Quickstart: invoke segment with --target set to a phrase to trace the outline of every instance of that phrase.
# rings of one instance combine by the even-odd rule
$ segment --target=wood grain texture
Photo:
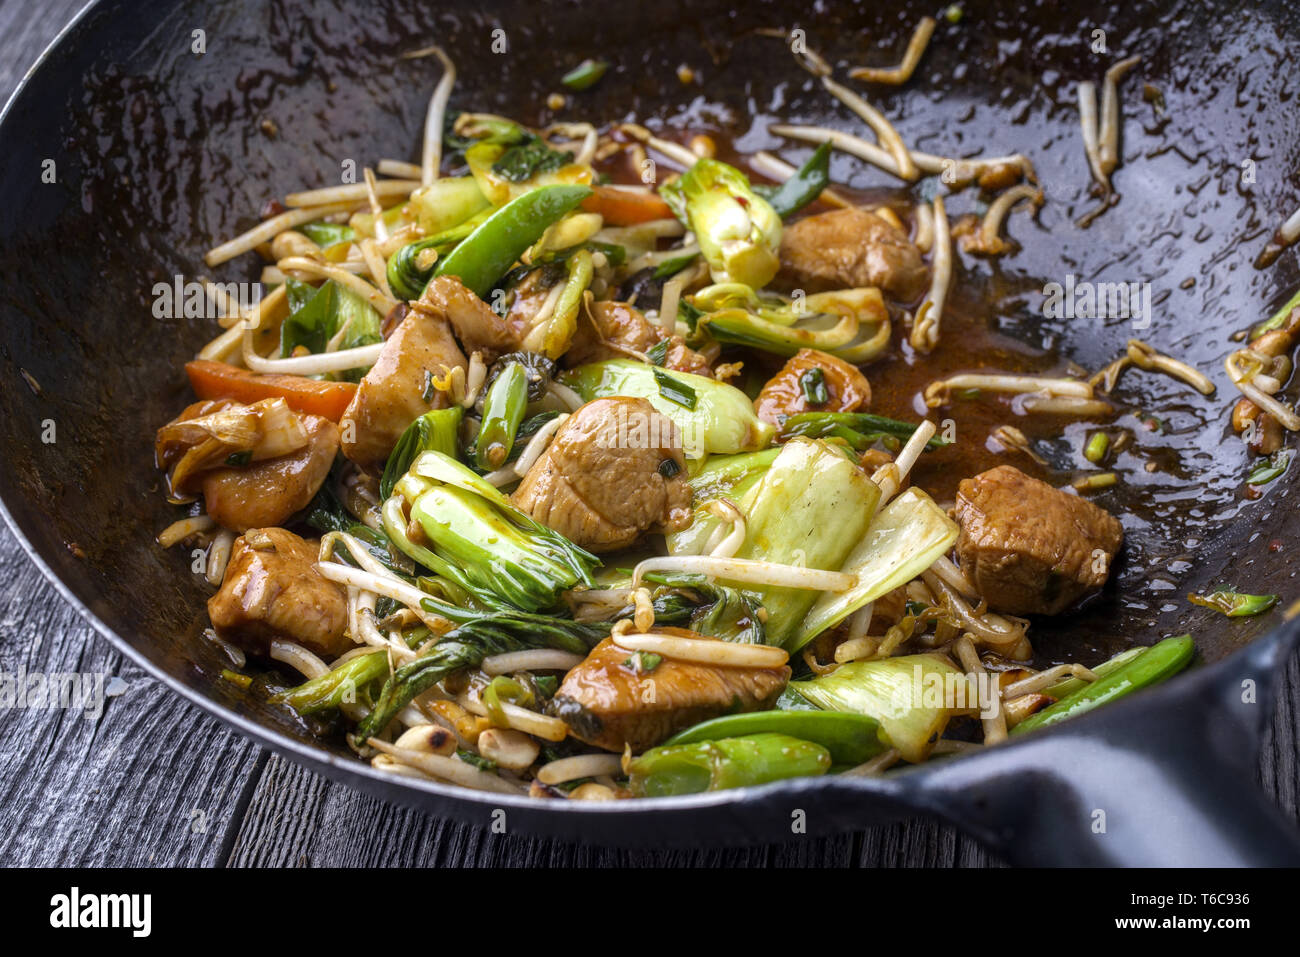
[[[986,866],[996,863],[977,844],[946,826],[931,821],[910,821],[829,840],[813,839],[746,849],[631,852],[489,833],[381,802],[264,752],[166,691],[97,637],[30,564],[7,529],[0,529],[0,670],[57,673],[87,672],[116,678],[123,689],[94,721],[70,711],[22,709],[0,714],[0,865],[424,866],[597,867],[694,866],[749,867],[810,866]],[[22,0],[0,0],[0,96],[7,96],[36,55],[81,5],[80,0],[51,0],[35,6]],[[1295,817],[1300,777],[1295,755],[1300,744],[1300,663],[1292,661],[1260,768],[1263,785]]]

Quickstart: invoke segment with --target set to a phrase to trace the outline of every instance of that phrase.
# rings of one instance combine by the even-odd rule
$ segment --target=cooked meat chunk
[[[377,361],[363,379],[341,420],[344,455],[361,466],[371,468],[382,465],[404,431],[417,417],[430,410],[448,406],[447,395],[432,386],[432,377],[443,378],[454,368],[466,365],[466,361],[445,319],[413,309],[400,323],[386,342]]]
[[[680,434],[675,424],[643,398],[618,397],[594,400],[575,411],[558,431],[547,450],[529,470],[511,498],[517,506],[582,547],[599,553],[629,546],[643,533],[679,530],[690,523],[692,494],[688,484]]]
[[[859,208],[846,208],[807,217],[785,228],[780,247],[781,282],[811,293],[844,288],[877,287],[898,301],[911,302],[921,295],[928,282],[927,270],[917,249],[903,232],[878,215]]]
[[[631,654],[608,638],[600,642],[582,663],[568,672],[554,699],[555,712],[567,722],[574,737],[594,746],[620,753],[629,744],[636,753],[659,743],[676,732],[704,720],[731,713],[767,709],[785,687],[792,671],[787,665],[771,668],[713,666],[664,658],[652,671],[640,674],[627,663]],[[664,628],[656,631],[688,637],[700,637],[682,629]]]
[[[815,349],[802,349],[764,386],[754,403],[758,418],[778,426],[789,416],[808,411],[847,412],[865,411],[870,406],[871,392],[868,381],[858,368],[830,354]],[[818,372],[828,398],[826,402],[817,405],[808,399],[805,382],[812,388],[816,385]]]
[[[956,546],[960,567],[992,610],[1012,614],[1056,614],[1105,584],[1113,559],[1123,540],[1121,523],[1102,508],[1031,477],[1010,466],[1001,466],[960,482],[954,514],[962,529]]]
[[[521,321],[512,323],[504,319],[457,278],[441,275],[428,283],[420,299],[414,305],[414,312],[443,319],[450,324],[464,348],[468,352],[480,351],[488,363],[498,355],[520,350],[525,326]]]
[[[308,437],[308,445],[287,455],[255,462],[243,467],[222,467],[203,473],[201,485],[207,514],[220,525],[235,531],[281,524],[310,503],[327,477],[340,445],[340,429],[332,422],[320,416],[303,415],[301,420]]]
[[[705,357],[687,346],[680,335],[667,336],[638,310],[627,303],[608,301],[595,301],[579,317],[576,333],[564,360],[570,367],[615,358],[637,358],[643,356],[661,342],[667,339],[667,347],[661,364],[667,369],[712,377],[713,371]]]
[[[349,649],[352,643],[345,637],[347,607],[344,589],[322,577],[315,569],[319,546],[279,527],[251,529],[235,541],[220,590],[207,602],[210,619],[219,636],[250,651],[265,655],[272,639],[290,640],[321,656],[331,659]]]

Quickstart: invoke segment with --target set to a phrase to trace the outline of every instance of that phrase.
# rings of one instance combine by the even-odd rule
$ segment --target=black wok
[[[1190,630],[1196,637],[1201,666],[1172,683],[1014,744],[873,779],[824,778],[676,800],[598,805],[509,799],[383,776],[250,694],[215,679],[223,661],[200,637],[205,594],[189,571],[189,556],[161,551],[153,537],[171,518],[151,462],[152,432],[188,401],[181,365],[213,329],[208,319],[154,320],[152,286],[201,273],[203,250],[249,226],[263,202],[297,187],[331,184],[341,162],[416,155],[427,95],[438,75],[432,60],[399,61],[398,53],[438,41],[461,67],[453,105],[538,119],[560,73],[588,55],[609,55],[617,67],[572,110],[598,123],[628,117],[714,131],[746,150],[783,146],[765,132],[773,117],[859,128],[798,70],[777,40],[752,35],[753,27],[800,27],[831,61],[894,63],[923,5],[669,2],[644,6],[513,0],[468,6],[399,0],[378,4],[190,0],[175,4],[102,0],[65,31],[10,103],[0,125],[0,436],[3,510],[35,561],[105,636],[174,690],[277,751],[371,792],[485,826],[507,815],[511,828],[591,842],[645,844],[784,840],[794,832],[828,833],[924,811],[953,820],[1011,861],[1045,863],[1298,863],[1300,842],[1254,785],[1259,736],[1300,627],[1273,616],[1232,622],[1187,604],[1185,594],[1225,582],[1294,599],[1291,549],[1298,533],[1295,468],[1252,503],[1241,496],[1248,458],[1226,423],[1233,392],[1220,368],[1231,333],[1270,313],[1298,284],[1294,252],[1265,273],[1250,268],[1255,253],[1300,197],[1293,67],[1300,50],[1300,12],[1286,4],[1132,3],[1107,13],[1088,3],[966,4],[961,24],[941,27],[917,77],[907,89],[876,93],[914,146],[936,152],[1024,151],[1035,159],[1049,199],[1036,221],[1012,217],[1022,251],[991,264],[967,260],[944,343],[968,341],[1041,367],[1069,359],[1094,370],[1114,356],[1132,332],[1122,323],[1044,321],[1042,283],[1077,276],[1153,283],[1156,319],[1143,337],[1212,373],[1220,392],[1206,401],[1167,379],[1143,378],[1127,401],[1169,422],[1169,433],[1148,450],[1165,468],[1124,470],[1122,487],[1098,500],[1126,516],[1126,558],[1103,600],[1034,636],[1041,657],[1098,659],[1122,644]],[[1085,232],[1071,222],[1091,207],[1073,87],[1133,51],[1145,59],[1125,90],[1125,161],[1115,181],[1122,200]],[[881,174],[839,157],[835,177],[867,191],[894,185]],[[255,279],[248,259],[222,267],[221,279]],[[1037,436],[1065,457],[1076,433]],[[1163,113],[1140,95],[1144,80],[1163,94]],[[1092,54],[1093,28],[1105,30],[1109,53]],[[683,62],[701,82],[684,88],[674,72]],[[507,53],[491,52],[495,28],[506,29]],[[41,183],[44,160],[54,160],[57,183]],[[202,29],[207,52],[195,55],[193,31]],[[1242,183],[1243,161],[1253,160],[1254,183]]]

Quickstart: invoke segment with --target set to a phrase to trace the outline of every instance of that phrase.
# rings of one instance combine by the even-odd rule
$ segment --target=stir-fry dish
[[[867,775],[997,743],[1074,716],[1175,674],[1194,655],[1189,636],[1157,637],[1099,664],[1035,662],[1032,623],[1070,613],[1103,590],[1124,544],[1121,520],[1088,498],[1115,475],[1053,485],[1016,427],[996,430],[1005,463],[928,490],[911,481],[917,464],[958,439],[944,426],[950,407],[979,395],[1012,396],[1023,413],[1104,423],[1113,382],[1131,365],[1212,392],[1205,375],[1135,338],[1107,368],[1054,377],[988,368],[932,378],[909,421],[872,412],[880,359],[905,352],[921,368],[944,351],[943,316],[963,256],[1001,256],[1009,214],[1044,202],[1033,163],[1021,155],[956,160],[911,150],[881,113],[808,51],[800,60],[875,137],[816,127],[774,126],[773,132],[816,147],[797,167],[766,153],[734,156],[705,134],[669,141],[636,124],[568,122],[535,129],[503,116],[448,110],[456,69],[436,49],[445,71],[429,107],[422,162],[379,161],[356,182],[284,196],[251,231],[210,251],[209,268],[256,252],[265,295],[249,309],[229,308],[219,333],[185,368],[196,399],[157,431],[156,458],[180,517],[159,542],[203,549],[196,570],[211,584],[209,637],[231,657],[224,679],[249,688],[256,668],[281,677],[253,688],[386,772],[504,793],[591,800],[670,796],[828,774]],[[1244,394],[1231,419],[1268,456],[1300,421],[1276,396],[1300,321],[1289,307],[1230,359]],[[908,205],[863,203],[829,177],[831,151],[846,152],[912,183],[935,177]],[[1106,209],[1123,63],[1107,77],[1101,118],[1080,91],[1085,144]],[[1258,614],[1277,599],[1225,591],[1200,598],[1228,615]],[[943,201],[972,186],[989,195],[986,214],[950,222]],[[1116,451],[1104,427],[1091,432],[1084,455],[1102,466]],[[908,63],[849,77],[867,84],[907,82]],[[602,64],[586,63],[563,80],[574,91],[601,80]]]

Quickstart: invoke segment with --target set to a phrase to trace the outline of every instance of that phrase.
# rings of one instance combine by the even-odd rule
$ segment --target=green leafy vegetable
[[[337,707],[346,702],[358,702],[360,691],[389,673],[388,655],[384,650],[354,657],[323,675],[273,696],[272,701],[279,703],[287,703],[300,714],[313,714]]]
[[[838,569],[855,576],[857,584],[842,592],[821,594],[787,647],[791,651],[799,649],[818,634],[834,626],[868,603],[909,582],[951,549],[960,531],[942,508],[920,490],[910,487],[890,501],[872,520],[867,531]]]
[[[749,399],[744,393],[725,383],[689,373],[673,373],[671,378],[695,393],[694,407],[688,407],[661,394],[657,367],[633,360],[615,359],[580,366],[564,375],[563,381],[586,401],[610,396],[633,396],[647,399],[656,409],[674,421],[681,432],[685,453],[691,459],[714,453],[731,453],[761,449],[769,444],[776,429],[757,418]]]
[[[513,183],[526,182],[539,172],[552,172],[573,161],[573,153],[566,151],[558,151],[551,148],[539,137],[533,136],[523,143],[509,147],[491,167],[495,174]]]
[[[386,268],[386,276],[390,289],[397,298],[408,301],[420,298],[428,281],[432,278],[439,253],[437,237],[431,237],[410,243],[402,247],[389,258]]]
[[[1078,689],[1047,708],[1032,715],[1015,726],[1010,733],[1017,735],[1066,720],[1110,702],[1131,692],[1163,681],[1185,668],[1194,656],[1195,648],[1189,635],[1164,639],[1097,680]]]
[[[869,447],[882,437],[892,437],[905,441],[911,438],[917,426],[913,424],[880,416],[863,413],[825,412],[806,412],[789,416],[781,426],[781,440],[798,436],[809,438],[840,438],[859,452]],[[937,434],[926,443],[926,450],[931,451],[951,444],[949,440]]]
[[[945,659],[934,655],[912,655],[843,664],[831,673],[806,681],[791,682],[788,688],[813,704],[826,710],[866,715],[879,721],[882,737],[910,763],[920,763],[929,755],[934,739],[941,735],[953,714],[975,704],[965,675]]]
[[[582,654],[608,633],[608,627],[574,622],[558,618],[512,612],[476,612],[458,608],[430,597],[423,602],[428,610],[458,622],[458,626],[420,657],[396,670],[385,683],[372,711],[359,725],[353,737],[354,744],[363,745],[368,738],[382,731],[412,699],[456,670],[477,667],[486,656],[537,648],[556,648]]]
[[[321,222],[313,222],[298,227],[299,231],[305,235],[319,246],[325,248],[340,242],[352,242],[356,237],[356,233],[352,228],[346,225]]]
[[[889,344],[891,327],[887,311],[879,290],[871,287],[837,290],[813,294],[796,301],[765,292],[761,294],[746,285],[732,282],[708,286],[691,296],[691,306],[700,312],[693,325],[697,334],[705,332],[718,340],[790,357],[802,349],[814,349],[827,352],[854,364],[862,364],[876,358]]]
[[[744,173],[718,160],[701,158],[680,178],[681,195],[684,199],[686,215],[716,282],[738,282],[757,289],[769,283],[779,270],[778,250],[782,233],[781,219],[769,203],[753,191]]]
[[[746,516],[746,538],[736,557],[832,571],[838,571],[866,533],[880,497],[880,490],[857,465],[821,442],[796,438],[785,445],[763,477],[739,505]],[[767,614],[767,642],[793,650],[805,618],[821,593],[806,588],[767,586],[756,589]]]
[[[452,458],[457,457],[459,432],[464,410],[459,406],[453,406],[446,409],[433,410],[415,419],[402,434],[387,461],[380,482],[380,498],[385,501],[390,497],[397,482],[407,471],[414,460],[423,452],[436,451]]]
[[[580,583],[592,585],[591,572],[600,560],[515,507],[503,493],[451,457],[437,451],[425,451],[416,458],[383,506],[383,527],[399,550],[420,564],[468,592],[487,607],[540,612],[556,607],[561,593]],[[407,536],[407,509],[410,520],[419,526],[428,544],[414,542]]]
[[[829,771],[832,760],[829,751],[820,745],[781,734],[768,733],[717,740],[652,748],[632,760],[629,766],[629,787],[637,796],[664,797],[758,785],[789,778],[821,775]]]
[[[280,355],[288,358],[300,345],[312,353],[324,353],[331,341],[342,331],[337,348],[343,350],[382,342],[381,317],[364,298],[329,279],[314,291],[311,286],[289,277],[286,286],[292,311],[282,324],[280,331]],[[365,370],[355,369],[342,374],[344,378],[358,380]]]

